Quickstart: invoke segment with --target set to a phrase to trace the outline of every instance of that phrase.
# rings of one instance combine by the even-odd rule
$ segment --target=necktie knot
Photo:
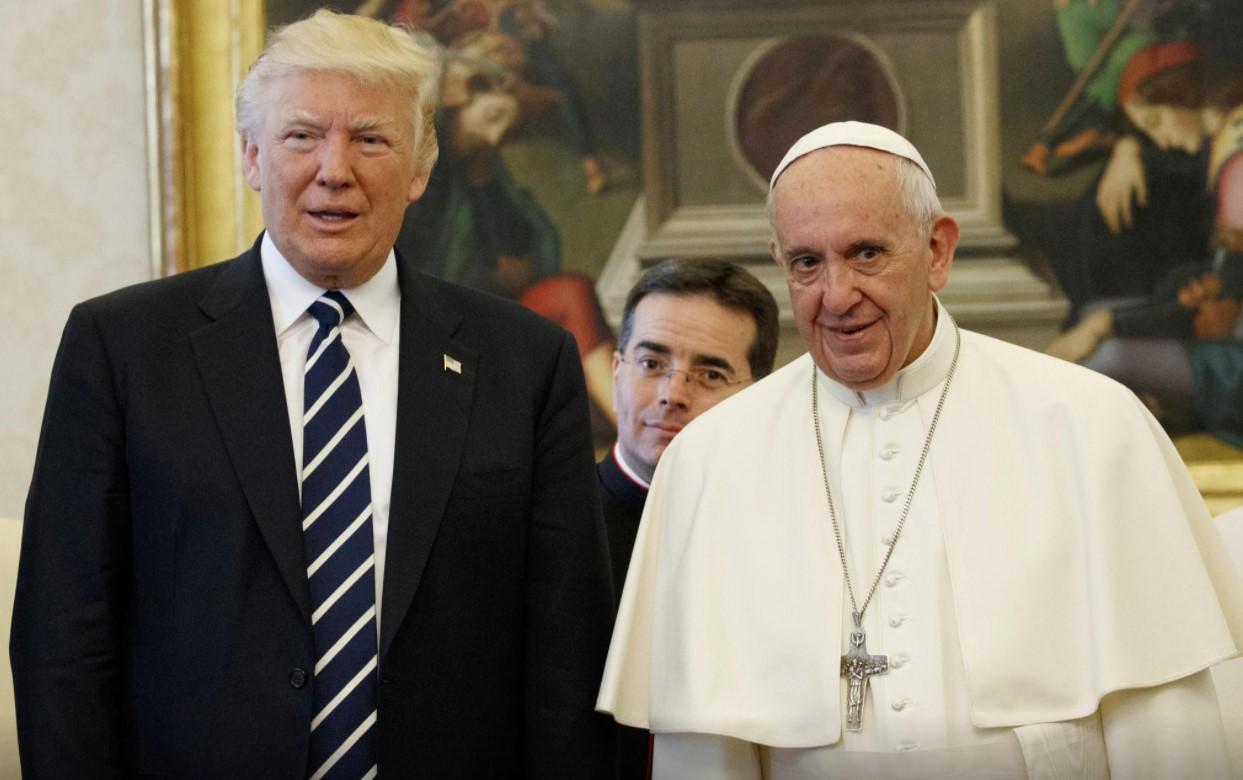
[[[335,327],[339,327],[345,318],[354,312],[354,308],[345,295],[338,290],[333,290],[327,292],[311,304],[308,311],[317,321],[321,330],[330,330]]]

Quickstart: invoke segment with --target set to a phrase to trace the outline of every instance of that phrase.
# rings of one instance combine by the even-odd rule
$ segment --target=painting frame
[[[251,244],[263,225],[258,196],[246,184],[242,170],[240,143],[235,139],[233,99],[238,83],[261,50],[266,31],[262,0],[143,0],[150,251],[154,277],[196,268],[237,254]]]

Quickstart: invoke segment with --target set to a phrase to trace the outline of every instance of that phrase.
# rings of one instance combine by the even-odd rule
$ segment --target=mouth
[[[648,423],[647,427],[672,436],[680,432],[684,426],[684,424],[667,421],[657,421],[659,422]]]
[[[846,325],[824,326],[823,328],[838,338],[847,339],[858,338],[872,327],[877,321],[863,323],[854,323]]]
[[[307,212],[315,221],[328,225],[341,225],[346,224],[358,217],[358,213],[353,211],[338,209],[325,209],[323,210],[311,210]]]

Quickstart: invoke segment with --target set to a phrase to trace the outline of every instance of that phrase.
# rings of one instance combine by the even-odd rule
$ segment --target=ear
[[[612,357],[612,369],[615,380],[618,371],[621,364],[620,356],[620,352],[618,350],[614,350]]]
[[[780,258],[780,251],[777,243],[775,239],[770,239],[768,246],[769,253],[774,262],[780,267],[785,268]]]
[[[429,181],[431,172],[429,171],[417,172],[411,182],[408,194],[408,203],[413,203],[420,199],[425,191]]]
[[[261,191],[262,176],[258,159],[259,151],[258,145],[251,140],[248,134],[243,134],[240,139],[244,172],[246,180],[251,189],[257,192]]]
[[[933,292],[937,292],[944,288],[948,280],[955,251],[959,241],[959,226],[952,217],[946,215],[937,219],[932,228],[929,243],[931,258],[929,269],[929,289]]]

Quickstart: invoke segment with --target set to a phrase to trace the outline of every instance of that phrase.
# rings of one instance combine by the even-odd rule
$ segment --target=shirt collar
[[[261,260],[271,304],[275,329],[278,336],[294,324],[325,291],[300,275],[286,260],[265,230],[261,244]],[[377,273],[361,285],[343,291],[368,329],[385,343],[392,343],[399,323],[400,293],[394,252],[390,250],[385,262]]]
[[[625,460],[620,449],[619,443],[615,442],[613,446],[613,456],[623,474],[633,482],[645,490],[650,490],[650,485],[648,481],[643,480]]]
[[[865,391],[852,390],[827,377],[817,368],[818,380],[822,387],[841,403],[858,408],[883,403],[905,402],[917,398],[940,384],[948,374],[954,355],[956,341],[955,336],[956,325],[939,300],[933,295],[938,318],[932,339],[927,349],[909,365],[901,369],[885,385]]]

